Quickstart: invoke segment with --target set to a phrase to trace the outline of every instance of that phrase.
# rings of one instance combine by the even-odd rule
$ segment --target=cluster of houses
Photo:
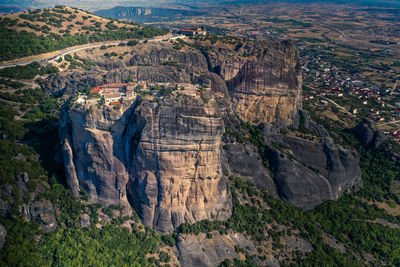
[[[304,80],[304,84],[313,90],[302,97],[305,102],[313,99],[317,96],[330,97],[330,96],[339,97],[350,97],[354,99],[358,99],[361,104],[366,105],[365,109],[369,114],[369,118],[375,121],[395,121],[400,120],[400,107],[391,105],[392,99],[400,94],[400,88],[379,88],[372,83],[363,81],[360,73],[350,74],[339,70],[334,66],[322,61],[320,56],[314,55],[310,55],[300,61],[303,67]],[[398,133],[387,132],[394,140],[399,141]],[[355,114],[359,111],[353,108],[350,112]],[[373,108],[368,106],[373,103]]]
[[[400,130],[391,130],[393,131],[385,132],[385,134],[389,136],[395,141],[399,143],[400,143]]]

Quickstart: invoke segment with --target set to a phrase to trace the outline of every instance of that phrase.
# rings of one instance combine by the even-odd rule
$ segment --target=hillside
[[[103,17],[121,19],[126,19],[139,22],[148,22],[163,21],[167,21],[172,18],[176,20],[190,16],[198,16],[205,15],[209,13],[209,11],[205,9],[189,9],[191,8],[184,9],[162,8],[151,8],[133,7],[117,6],[110,9],[97,10],[94,12],[95,14]]]
[[[5,60],[44,53],[76,45],[102,41],[141,38],[146,38],[165,34],[165,31],[152,27],[129,24],[103,18],[78,9],[60,6],[55,8],[40,10],[30,11],[2,16],[0,20],[0,37],[2,41],[0,45],[0,60]]]

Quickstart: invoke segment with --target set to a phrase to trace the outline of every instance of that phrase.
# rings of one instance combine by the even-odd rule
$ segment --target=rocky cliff
[[[296,131],[283,134],[264,127],[264,138],[269,145],[270,153],[270,165],[274,179],[277,185],[279,196],[286,201],[294,205],[303,209],[310,209],[321,203],[322,201],[335,199],[341,195],[347,190],[358,190],[362,185],[360,162],[360,157],[357,151],[353,148],[345,147],[335,144],[329,133],[321,126],[312,121],[308,112],[300,111],[299,115],[302,119],[300,120],[303,125]]]
[[[215,47],[210,47],[205,53],[210,69],[218,74],[226,81],[230,94],[233,106],[237,114],[242,120],[257,124],[262,123],[273,123],[278,120],[286,124],[291,124],[299,108],[301,108],[301,87],[302,83],[301,70],[297,50],[291,42],[287,41],[275,42],[277,41],[264,41],[262,42],[251,42],[238,45],[234,50],[227,48]]]
[[[230,197],[228,184],[223,176],[220,159],[220,148],[221,138],[224,131],[224,124],[219,111],[213,98],[207,104],[194,92],[186,91],[185,93],[175,92],[162,100],[159,105],[148,103],[142,103],[135,111],[135,123],[132,123],[131,130],[126,133],[130,136],[142,136],[132,152],[130,182],[128,186],[135,207],[139,212],[145,225],[151,225],[163,232],[172,230],[184,222],[192,223],[205,219],[227,219],[230,215]]]
[[[72,108],[65,110],[61,121],[60,136],[64,144],[64,161],[71,190],[77,195],[80,187],[88,192],[91,201],[107,204],[128,205],[130,200],[144,223],[162,232],[168,232],[186,221],[192,223],[205,219],[227,219],[230,215],[231,205],[229,189],[227,182],[222,173],[220,158],[220,143],[224,128],[224,122],[212,96],[207,103],[189,86],[186,90],[175,91],[156,102],[138,97],[134,103],[125,103],[118,111],[109,106],[98,107],[94,105],[79,106],[75,104]]]
[[[311,208],[325,200],[335,198],[348,188],[358,188],[361,184],[358,155],[352,151],[336,146],[325,130],[307,119],[305,124],[320,137],[318,143],[279,133],[289,125],[296,126],[297,116],[301,103],[301,72],[298,62],[298,55],[293,44],[285,41],[244,43],[233,49],[220,43],[215,44],[200,42],[193,47],[184,47],[180,50],[173,49],[171,44],[163,43],[138,44],[129,57],[119,61],[96,55],[85,55],[98,66],[90,73],[80,71],[58,74],[43,82],[43,86],[50,92],[67,97],[85,86],[124,82],[129,76],[135,80],[146,80],[152,83],[185,84],[185,90],[174,89],[170,94],[153,97],[139,97],[132,103],[124,102],[118,110],[107,105],[103,106],[74,104],[69,108],[65,104],[60,121],[60,134],[68,183],[76,197],[82,189],[89,193],[90,201],[134,207],[144,223],[162,232],[168,232],[185,222],[193,223],[205,219],[227,219],[231,214],[231,204],[229,188],[222,170],[237,174],[262,188],[296,206],[307,209]],[[237,128],[241,120],[263,126],[265,150],[269,151],[268,158],[260,154],[257,148],[249,144],[237,143],[234,138],[222,137],[227,127]]]
[[[241,119],[255,124],[264,123],[277,123],[290,125],[301,107],[301,91],[302,79],[298,53],[292,42],[284,41],[246,42],[236,49],[228,45],[218,43],[213,45],[208,42],[200,42],[196,44],[197,50],[186,46],[181,50],[172,49],[170,44],[161,43],[143,44],[132,52],[132,56],[128,59],[120,60],[100,56],[80,55],[96,62],[99,71],[89,73],[83,72],[63,73],[50,78],[42,84],[46,90],[57,95],[70,94],[76,89],[84,87],[88,84],[94,86],[109,82],[124,82],[128,76],[138,80],[148,80],[154,82],[175,82],[196,83],[204,75],[209,76],[210,72],[218,75],[227,84],[220,88],[227,87],[229,91],[228,101],[232,106],[234,113]],[[105,75],[103,69],[109,70]]]
[[[0,188],[0,216],[5,217],[13,217],[20,216],[27,222],[31,221],[37,224],[45,231],[49,232],[57,230],[57,223],[55,215],[55,209],[53,203],[47,199],[43,198],[38,198],[38,196],[44,193],[46,189],[41,183],[32,190],[29,189],[29,176],[25,171],[16,179],[16,186],[14,187],[8,184]],[[4,238],[7,233],[2,225],[0,225],[0,250],[4,242]],[[18,195],[13,194],[17,188]],[[24,201],[22,204],[19,199],[23,199]]]
[[[367,149],[369,148],[374,149],[378,148],[381,144],[385,142],[387,138],[385,134],[377,128],[377,127],[373,121],[367,119],[363,119],[353,130],[353,132],[363,146]]]

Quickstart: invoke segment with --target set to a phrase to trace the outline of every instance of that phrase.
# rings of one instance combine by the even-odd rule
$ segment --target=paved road
[[[319,26],[328,28],[339,33],[342,36],[347,39],[351,41],[359,42],[359,40],[354,39],[348,36],[342,31],[329,25],[327,25],[322,23],[321,22]]]
[[[55,55],[50,56],[39,61],[42,63],[46,63],[52,60],[58,59],[58,58],[70,53],[75,52],[86,49],[100,47],[104,45],[117,45],[122,42],[125,43],[127,42],[125,41],[119,40],[121,41],[110,42],[106,42],[94,43],[90,44],[71,47],[61,50]],[[183,39],[187,36],[181,35],[174,35],[171,37],[158,37],[150,39],[147,39],[148,42],[159,42],[165,40],[174,40],[179,38]],[[27,60],[29,61],[24,61],[20,62],[5,64],[0,64],[0,70],[1,68],[12,67],[22,65],[26,65],[36,61],[38,60]],[[140,42],[144,42],[146,40],[141,40]],[[34,56],[38,56],[40,55],[36,55]]]
[[[317,25],[321,27],[329,28],[330,29],[337,32],[338,33],[344,38],[350,41],[366,45],[377,48],[381,48],[383,47],[387,48],[385,46],[374,43],[370,43],[369,41],[365,40],[360,40],[352,38],[347,35],[341,30],[329,25],[319,22]]]

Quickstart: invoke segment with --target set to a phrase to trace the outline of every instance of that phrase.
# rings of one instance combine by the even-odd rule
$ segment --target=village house
[[[207,34],[206,30],[204,28],[196,27],[192,27],[188,28],[185,28],[180,30],[180,33],[187,36],[205,35]]]

